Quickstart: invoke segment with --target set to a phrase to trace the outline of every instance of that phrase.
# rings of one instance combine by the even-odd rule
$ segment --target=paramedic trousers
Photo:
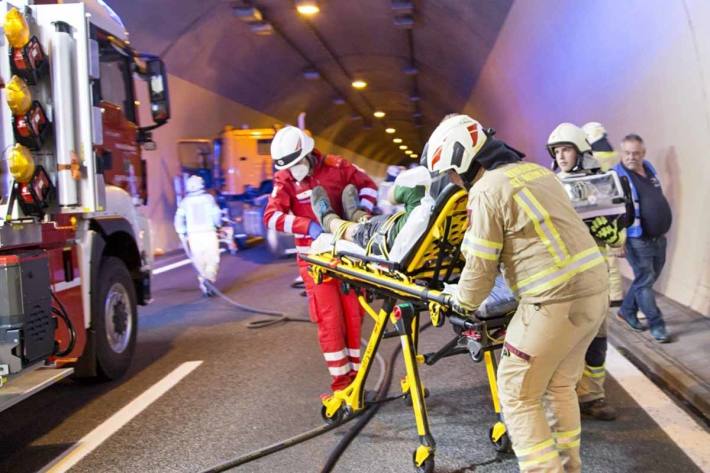
[[[347,294],[343,293],[340,281],[326,277],[321,284],[316,284],[308,271],[308,265],[299,258],[298,263],[300,274],[304,281],[309,303],[310,318],[318,325],[318,338],[321,350],[332,378],[331,389],[334,391],[343,389],[348,386],[355,376],[360,367],[360,335],[363,313],[354,290],[350,290]]]
[[[498,386],[504,419],[522,472],[581,472],[580,445],[581,431],[579,407],[575,387],[582,373],[585,352],[600,328],[608,309],[608,290],[597,294],[561,303],[541,304],[520,304],[508,327],[498,372]],[[543,397],[555,416],[552,425],[548,424],[543,407]]]
[[[216,231],[205,231],[201,232],[188,232],[188,238],[189,248],[193,262],[201,276],[198,280],[202,281],[202,277],[212,282],[216,280],[220,262],[219,245]]]

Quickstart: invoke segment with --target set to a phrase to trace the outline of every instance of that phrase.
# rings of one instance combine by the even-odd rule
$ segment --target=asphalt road
[[[315,325],[308,323],[289,323],[256,330],[246,329],[246,322],[260,317],[234,308],[220,299],[201,298],[190,265],[154,277],[154,303],[141,309],[136,357],[129,373],[122,380],[105,384],[88,384],[67,379],[0,414],[0,472],[37,472],[111,416],[184,362],[199,360],[203,363],[77,463],[71,472],[195,472],[321,425],[318,396],[330,383],[317,345]],[[431,394],[427,401],[433,433],[437,441],[436,472],[517,472],[517,463],[512,455],[497,455],[487,440],[487,431],[494,419],[483,365],[462,356],[444,360],[432,367],[423,367],[420,372]],[[615,422],[584,421],[582,446],[584,466],[586,472],[696,472],[701,471],[630,396],[612,379],[607,380],[608,397],[621,413]],[[297,273],[293,260],[271,260],[260,247],[232,256],[223,256],[218,288],[245,304],[283,311],[294,317],[306,317],[306,299],[288,286]],[[334,470],[338,472],[409,472],[417,438],[411,411],[403,401],[386,404],[348,449]],[[290,449],[233,470],[245,472],[318,472],[329,453],[348,427],[342,428]],[[447,326],[422,333],[421,352],[434,351],[453,335]],[[398,339],[384,340],[381,352],[386,355],[397,345]],[[398,362],[392,389],[394,393],[404,369]],[[371,375],[373,382],[379,374],[376,366]]]

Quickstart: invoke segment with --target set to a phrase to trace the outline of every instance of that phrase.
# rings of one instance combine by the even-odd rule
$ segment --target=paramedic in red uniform
[[[301,254],[308,252],[311,244],[323,231],[311,208],[311,192],[314,187],[322,186],[327,192],[335,212],[343,216],[341,196],[346,186],[352,184],[357,187],[360,199],[360,210],[364,216],[373,209],[377,198],[376,184],[362,171],[340,156],[330,155],[324,156],[314,148],[314,140],[299,128],[288,126],[277,132],[271,144],[271,153],[275,168],[274,188],[264,212],[264,224],[270,228],[282,232],[294,234],[297,252]],[[308,297],[311,320],[317,323],[320,347],[332,378],[332,391],[343,389],[349,385],[360,367],[360,331],[363,313],[354,290],[343,294],[339,280],[327,278],[317,286],[308,272],[308,266],[299,256],[297,260],[300,273],[304,281]]]

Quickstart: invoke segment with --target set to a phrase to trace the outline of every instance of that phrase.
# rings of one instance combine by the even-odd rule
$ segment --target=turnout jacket
[[[377,201],[377,188],[372,179],[360,169],[342,157],[334,155],[323,156],[315,151],[316,161],[310,174],[300,182],[296,181],[287,169],[279,171],[274,175],[274,188],[264,212],[264,223],[268,228],[294,235],[297,252],[306,254],[313,240],[308,236],[308,228],[311,222],[317,221],[311,206],[311,192],[314,187],[321,186],[327,191],[333,209],[342,217],[343,213],[341,193],[346,185],[353,184],[358,188],[361,208],[371,212]]]
[[[518,162],[500,166],[492,170],[487,170],[471,189],[468,203],[469,225],[461,248],[466,261],[459,283],[456,297],[461,305],[470,310],[476,309],[490,292],[500,266],[510,288],[523,304],[562,302],[602,292],[609,288],[605,261],[585,224],[576,213],[558,178],[548,169],[533,163]]]

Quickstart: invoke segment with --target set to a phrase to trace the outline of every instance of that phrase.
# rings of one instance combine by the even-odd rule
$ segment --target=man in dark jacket
[[[614,167],[619,175],[628,177],[632,191],[636,218],[633,224],[627,229],[626,256],[634,272],[634,279],[623,301],[618,316],[633,329],[640,331],[645,329],[636,316],[639,310],[646,315],[651,335],[660,343],[666,343],[670,341],[661,312],[657,305],[653,285],[658,278],[665,262],[666,252],[666,234],[672,224],[672,213],[668,202],[662,191],[660,180],[654,167],[644,159],[646,150],[642,138],[635,134],[629,134],[622,141],[621,162]]]

